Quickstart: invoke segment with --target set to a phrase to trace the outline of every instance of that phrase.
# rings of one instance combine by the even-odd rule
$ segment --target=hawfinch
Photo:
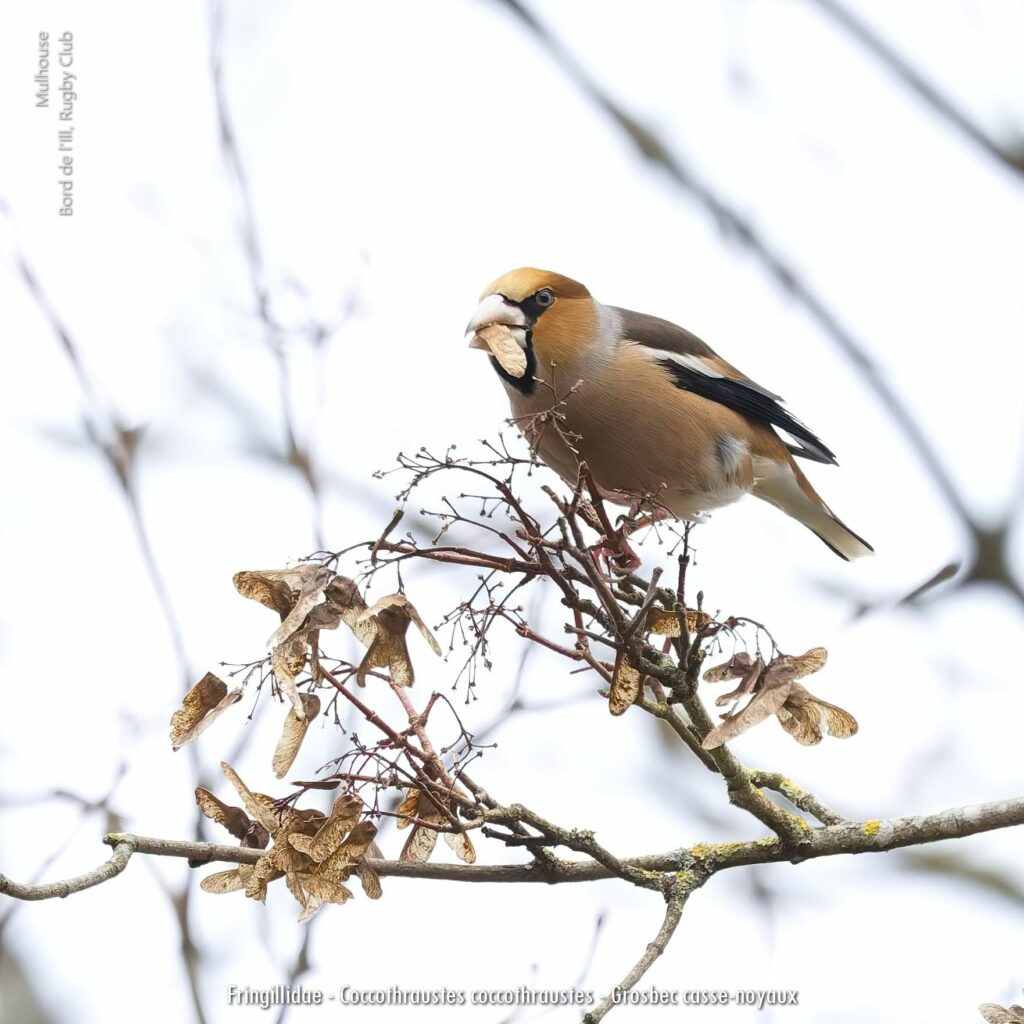
[[[840,557],[849,560],[873,553],[870,545],[844,525],[820,498],[793,458],[835,465],[835,455],[783,406],[780,398],[743,375],[692,333],[663,319],[598,303],[581,283],[549,271],[521,267],[489,284],[467,329],[471,347],[487,350],[509,397],[515,422],[542,461],[573,486],[577,482],[580,462],[584,460],[603,497],[636,507],[645,498],[682,520],[700,520],[704,514],[752,492],[809,528]]]

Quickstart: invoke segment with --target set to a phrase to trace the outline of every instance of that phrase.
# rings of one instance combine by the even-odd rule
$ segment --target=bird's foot
[[[588,549],[599,571],[609,578],[615,575],[625,575],[635,572],[641,565],[641,559],[626,538],[625,532],[619,531],[610,538],[604,538],[597,544]]]
[[[638,519],[636,517],[645,503],[650,508],[650,501],[632,500],[628,512],[619,518],[617,530],[589,549],[597,567],[607,576],[614,574],[623,575],[635,572],[641,565],[641,559],[635,550],[629,543],[628,538],[638,530],[674,516],[672,512],[663,506],[655,505],[652,511]]]
[[[625,515],[620,517],[620,521],[624,535],[627,536],[638,530],[658,523],[666,519],[675,518],[674,514],[668,509],[660,504],[655,506],[651,512],[637,519],[636,517],[640,511],[643,503],[639,501],[634,501]]]

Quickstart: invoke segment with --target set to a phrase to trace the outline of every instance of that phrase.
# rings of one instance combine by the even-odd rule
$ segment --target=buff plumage
[[[514,418],[542,461],[573,485],[577,481],[580,462],[585,461],[601,491],[610,498],[628,504],[648,497],[680,519],[694,520],[749,493],[767,501],[810,529],[839,556],[849,560],[873,553],[871,547],[833,514],[799,467],[796,458],[834,465],[834,454],[784,407],[779,397],[750,380],[689,331],[656,317],[601,304],[579,282],[549,271],[525,267],[503,275],[486,288],[468,328],[472,347],[486,349],[508,395]]]

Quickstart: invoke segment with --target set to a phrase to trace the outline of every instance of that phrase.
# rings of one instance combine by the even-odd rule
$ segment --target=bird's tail
[[[841,558],[851,560],[873,554],[873,548],[838,519],[820,497],[791,457],[788,463],[765,459],[756,461],[753,494],[774,505],[812,531]]]

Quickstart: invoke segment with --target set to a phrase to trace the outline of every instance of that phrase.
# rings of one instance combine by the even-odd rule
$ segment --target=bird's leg
[[[635,518],[645,503],[644,499],[631,499],[628,513],[619,518],[619,527],[608,535],[608,530],[603,540],[590,549],[596,563],[606,574],[610,574],[614,565],[615,570],[621,573],[632,573],[641,566],[641,559],[628,541],[628,537],[638,530],[675,516],[670,510],[659,504],[655,504],[651,512],[639,519]],[[602,498],[621,499],[621,495],[601,494]]]
[[[641,564],[640,558],[628,543],[623,528],[614,528],[603,506],[603,501],[610,500],[618,504],[625,503],[626,497],[622,493],[608,490],[597,484],[589,473],[584,470],[585,478],[592,500],[581,502],[579,509],[581,516],[590,527],[601,534],[601,540],[587,549],[598,569],[604,575],[610,577],[614,571],[623,574],[635,571]]]
[[[631,498],[629,502],[629,511],[618,519],[618,529],[612,529],[610,523],[604,515],[599,516],[605,534],[601,541],[590,549],[598,568],[608,574],[613,570],[624,574],[636,571],[641,566],[641,558],[629,543],[628,537],[637,530],[673,516],[671,511],[657,503],[652,513],[639,520],[634,519],[645,503],[643,498]],[[621,493],[607,491],[595,485],[600,500],[611,500],[621,504],[625,496]]]
[[[604,538],[597,544],[588,549],[599,570],[607,576],[612,576],[613,572],[625,575],[636,571],[641,565],[641,559],[629,543],[624,532],[620,530],[615,532],[611,538]]]
[[[669,518],[674,518],[674,514],[664,506],[659,504],[654,506],[653,511],[639,519],[635,519],[645,502],[641,499],[636,499],[631,502],[628,513],[619,519],[622,524],[621,528],[627,536],[638,530],[655,524]]]

